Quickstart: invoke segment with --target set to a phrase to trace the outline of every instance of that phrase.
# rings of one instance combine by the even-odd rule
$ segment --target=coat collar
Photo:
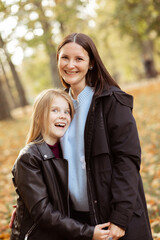
[[[124,93],[121,89],[115,86],[109,86],[108,89],[106,88],[103,90],[101,94],[96,96],[96,98],[107,96],[109,96],[113,94],[114,93]]]
[[[46,142],[44,142],[36,144],[37,147],[43,158],[43,160],[47,160],[50,159],[55,158],[55,156],[49,147]]]
[[[117,100],[124,105],[125,105],[131,108],[132,110],[133,108],[133,97],[130,95],[126,93],[119,88],[115,86],[111,86],[107,89],[104,89],[102,93],[99,95],[95,95],[94,93],[94,97],[93,100],[96,101],[100,98],[109,96],[114,95]],[[70,89],[65,89],[66,92],[70,91],[68,90]]]
[[[130,95],[126,93],[120,89],[115,86],[110,86],[109,89],[104,89],[102,93],[100,95],[96,96],[95,97],[95,101],[100,98],[109,96],[114,95],[114,97],[115,97],[117,101],[126,106],[131,107],[129,108],[133,109],[133,96]]]

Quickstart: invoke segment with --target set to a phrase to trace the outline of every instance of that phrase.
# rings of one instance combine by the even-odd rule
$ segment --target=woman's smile
[[[71,71],[65,70],[66,75],[67,74],[71,74],[72,75],[78,73],[78,71]]]
[[[86,75],[88,71],[90,63],[90,59],[87,52],[83,47],[76,43],[72,42],[66,44],[61,48],[58,59],[58,66],[59,72],[62,77],[66,83],[70,85],[72,90],[78,92],[76,91],[81,92],[84,88],[86,85]]]

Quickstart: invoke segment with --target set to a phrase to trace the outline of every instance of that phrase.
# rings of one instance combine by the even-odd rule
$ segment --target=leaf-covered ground
[[[141,173],[143,180],[149,214],[154,240],[160,240],[160,109],[160,81],[152,81],[152,82],[140,85],[127,90],[126,91],[134,96],[134,114],[137,123],[142,149],[142,162]],[[12,183],[12,177],[11,173],[12,167],[20,149],[24,146],[26,134],[27,134],[31,112],[29,107],[22,110],[20,109],[13,112],[14,120],[4,121],[0,121],[0,239],[8,240],[10,235],[10,229],[8,228],[8,224],[16,197]]]

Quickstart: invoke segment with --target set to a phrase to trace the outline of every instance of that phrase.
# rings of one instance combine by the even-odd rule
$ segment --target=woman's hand
[[[125,235],[125,230],[124,230],[116,225],[112,223],[111,223],[109,227],[110,233],[109,234],[109,238],[110,236],[112,240],[117,240]]]
[[[108,238],[110,231],[108,230],[104,230],[104,228],[109,227],[110,223],[103,223],[105,224],[100,224],[95,226],[93,237],[93,239],[91,240],[104,240]]]

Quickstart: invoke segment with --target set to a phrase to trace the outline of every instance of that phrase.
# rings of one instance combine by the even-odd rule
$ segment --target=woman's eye
[[[83,61],[83,59],[81,58],[77,58],[78,61]]]
[[[60,58],[64,59],[68,59],[68,57],[67,56],[63,56]]]

